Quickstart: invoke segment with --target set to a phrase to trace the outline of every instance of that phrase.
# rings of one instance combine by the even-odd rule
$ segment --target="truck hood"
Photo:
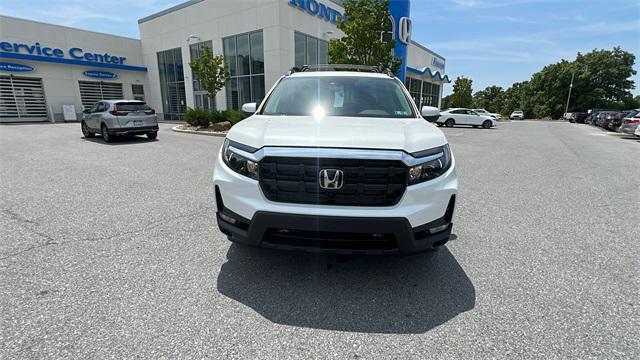
[[[350,117],[328,117],[318,120],[308,116],[271,116],[255,115],[235,125],[230,131],[227,137],[231,140],[256,148],[267,146],[314,147],[368,149],[403,150],[410,153],[429,149],[444,145],[447,141],[443,133],[432,124],[422,119],[412,118],[402,119]]]

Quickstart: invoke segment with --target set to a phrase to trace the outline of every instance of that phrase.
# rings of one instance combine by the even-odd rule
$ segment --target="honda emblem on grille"
[[[337,190],[342,188],[344,184],[344,174],[342,170],[336,169],[322,169],[319,173],[319,184],[321,188],[326,189],[333,190]]]

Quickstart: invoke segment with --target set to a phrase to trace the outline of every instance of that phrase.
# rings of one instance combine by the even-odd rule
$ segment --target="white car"
[[[484,109],[472,109],[472,110],[481,115],[491,116],[499,120],[502,118],[500,114],[498,113],[491,113]]]
[[[524,115],[523,111],[516,110],[511,113],[510,118],[512,120],[518,119],[520,120],[524,120]]]
[[[487,115],[482,115],[470,109],[464,108],[453,108],[441,112],[440,118],[435,122],[440,126],[444,125],[448,127],[452,127],[455,125],[469,125],[475,127],[480,127],[487,129],[497,126],[497,121],[494,117]]]
[[[372,254],[409,254],[436,249],[448,241],[451,233],[458,183],[454,159],[445,136],[438,128],[424,119],[401,81],[391,75],[379,73],[372,68],[367,72],[318,70],[310,72],[306,66],[281,78],[269,92],[261,104],[243,104],[243,112],[254,114],[232,127],[217,158],[213,178],[218,228],[232,241],[260,247],[317,252]]]
[[[640,126],[639,126],[637,127],[636,128],[636,129],[634,133],[635,136],[640,137]]]

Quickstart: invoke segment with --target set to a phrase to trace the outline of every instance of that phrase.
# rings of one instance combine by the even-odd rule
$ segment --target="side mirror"
[[[246,113],[247,114],[253,114],[256,112],[257,108],[257,104],[255,103],[247,103],[242,105],[242,112]]]
[[[422,117],[431,122],[436,121],[440,116],[440,111],[438,108],[429,106],[423,106],[421,112]]]
[[[91,109],[87,108],[86,108],[82,110],[83,114],[87,114],[91,113]]]

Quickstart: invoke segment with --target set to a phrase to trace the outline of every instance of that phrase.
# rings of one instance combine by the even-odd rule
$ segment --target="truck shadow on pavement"
[[[253,248],[244,245],[232,244],[227,254],[228,261],[222,266],[217,281],[217,287],[220,293],[253,309],[270,321],[280,324],[308,328],[355,332],[407,334],[412,333],[423,333],[454,318],[459,314],[475,308],[475,288],[451,253],[445,247],[436,252],[412,257],[351,257],[344,261],[333,262],[329,256],[284,252]]]

